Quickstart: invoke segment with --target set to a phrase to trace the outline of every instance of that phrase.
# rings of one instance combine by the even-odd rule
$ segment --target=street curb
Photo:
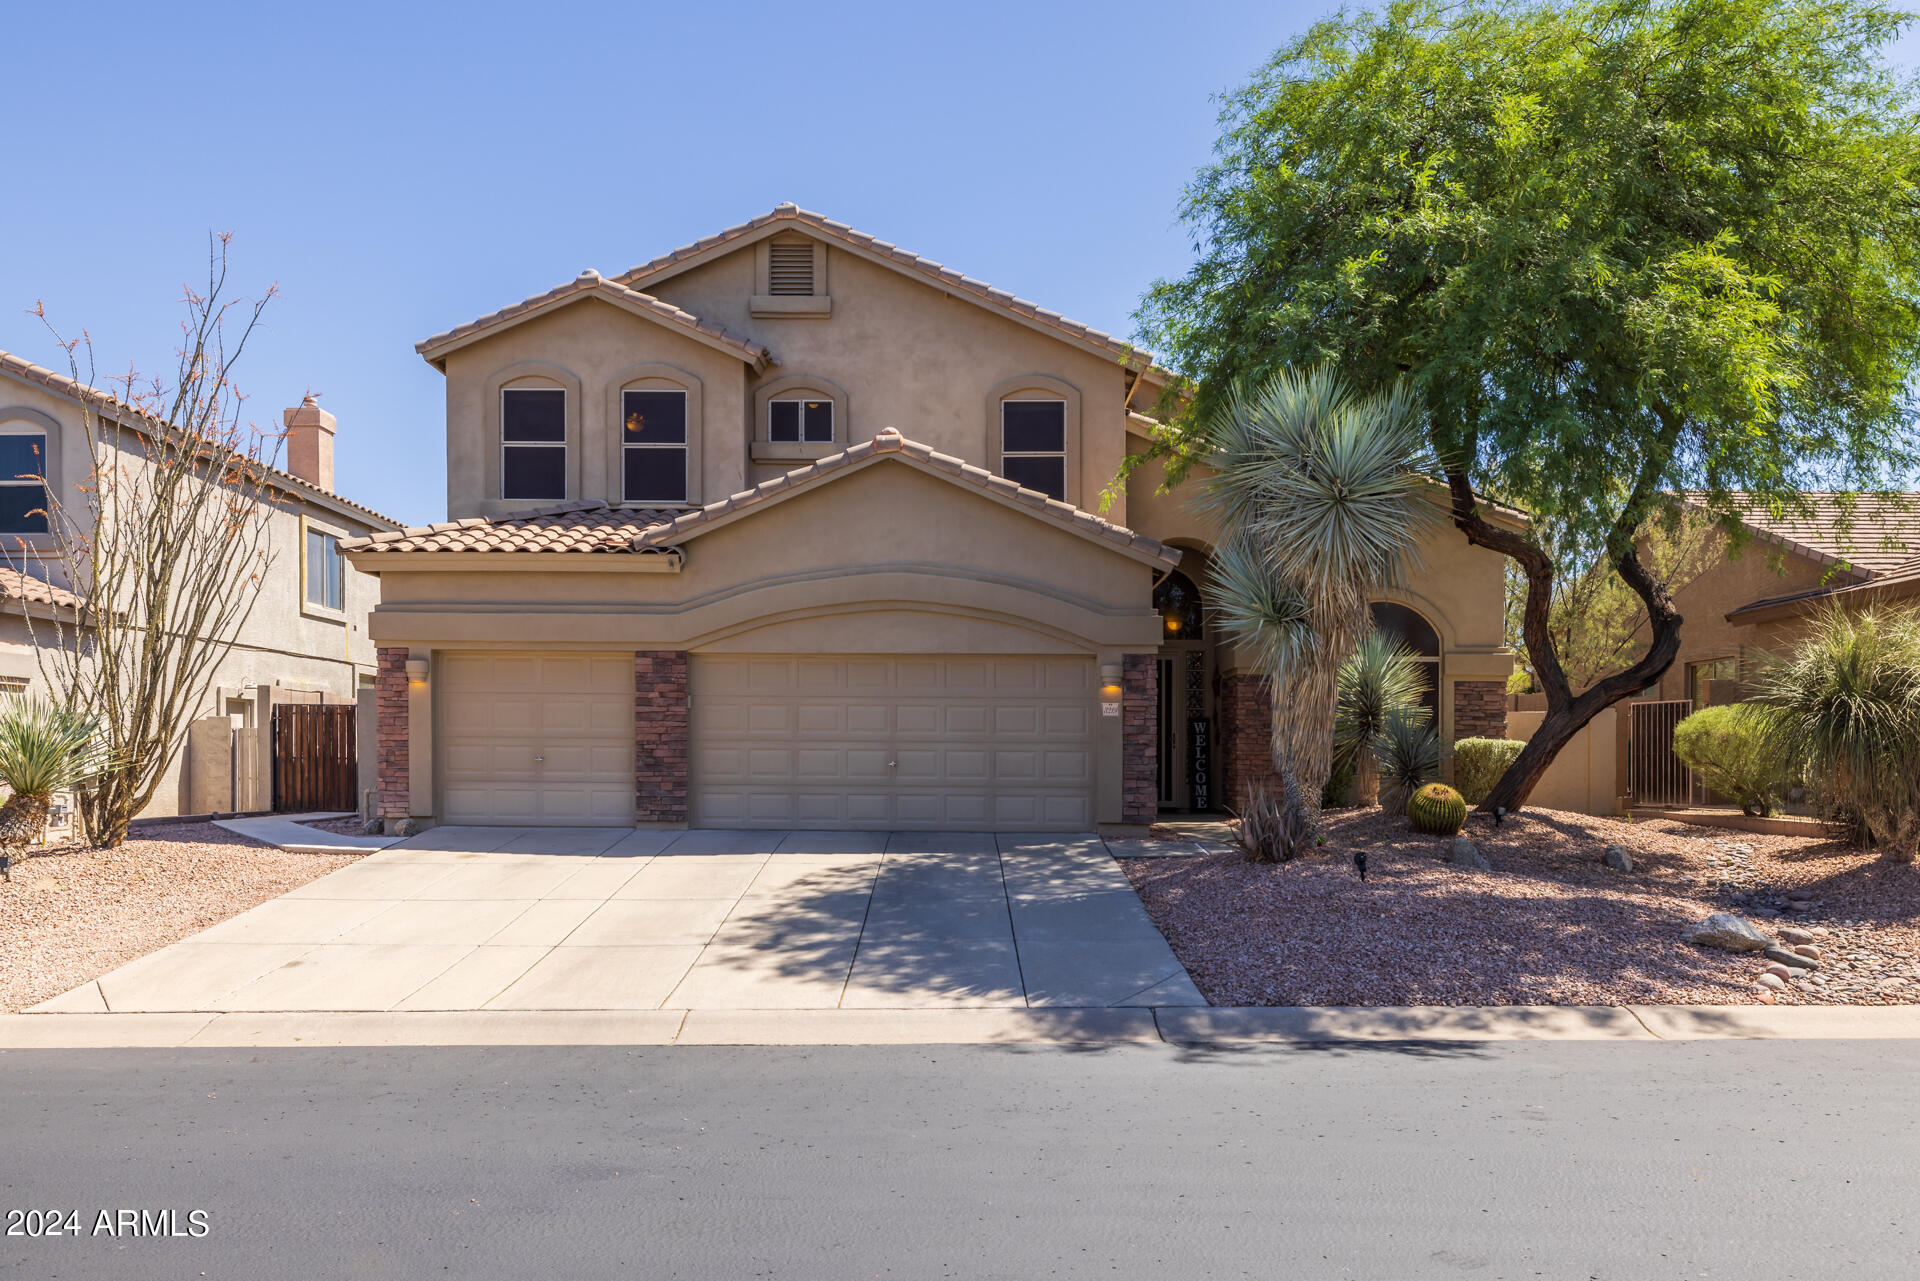
[[[37,1013],[0,1015],[0,1051],[37,1049],[446,1046],[475,1045],[797,1046],[804,1045],[1272,1045],[1350,1043],[1454,1044],[1511,1041],[1636,1041],[1738,1039],[1920,1039],[1920,1007],[1627,1006],[1623,1007],[1305,1007],[1052,1009],[508,1011],[229,1013]]]

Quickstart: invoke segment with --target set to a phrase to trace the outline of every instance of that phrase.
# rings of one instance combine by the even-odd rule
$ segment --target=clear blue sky
[[[415,341],[595,269],[608,274],[792,200],[1122,336],[1144,287],[1187,266],[1190,244],[1174,217],[1179,190],[1212,145],[1218,93],[1239,83],[1285,39],[1336,6],[1318,3],[888,4],[380,4],[376,5],[13,5],[6,18],[7,113],[15,180],[0,207],[0,348],[61,368],[61,352],[27,309],[40,299],[65,330],[89,329],[103,367],[170,371],[181,283],[201,273],[208,230],[235,232],[235,279],[249,293],[277,282],[282,292],[239,372],[255,421],[272,422],[311,385],[339,418],[339,490],[409,523],[444,517],[442,378],[412,351]]]

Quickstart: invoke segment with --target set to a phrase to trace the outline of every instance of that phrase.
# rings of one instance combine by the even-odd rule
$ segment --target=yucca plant
[[[1205,427],[1206,461],[1215,473],[1206,486],[1207,502],[1225,531],[1214,558],[1213,588],[1222,625],[1266,676],[1273,693],[1272,749],[1275,762],[1289,765],[1304,796],[1319,797],[1332,769],[1338,671],[1371,626],[1369,604],[1383,589],[1396,583],[1438,514],[1425,497],[1430,460],[1417,397],[1405,389],[1359,396],[1331,371],[1281,372],[1257,388],[1236,387]]]
[[[1852,615],[1834,607],[1816,617],[1810,633],[1790,658],[1763,663],[1750,700],[1769,711],[1770,728],[1784,757],[1804,770],[1836,810],[1856,814],[1888,861],[1913,862],[1920,851],[1920,707],[1920,615],[1910,610],[1870,609]]]
[[[1388,713],[1382,731],[1372,741],[1372,751],[1381,781],[1381,805],[1392,813],[1404,813],[1409,799],[1420,787],[1438,776],[1440,761],[1440,746],[1424,708],[1397,708]]]
[[[110,763],[95,720],[34,697],[10,696],[0,702],[0,783],[9,788],[10,796],[0,808],[0,848],[15,849],[31,844],[44,832],[53,792],[74,787],[100,774]]]
[[[1425,690],[1424,673],[1412,649],[1395,637],[1376,629],[1364,636],[1340,669],[1337,681],[1337,701],[1334,725],[1334,743],[1337,755],[1354,758],[1356,798],[1360,806],[1375,804],[1378,791],[1378,769],[1369,745],[1385,730],[1387,718],[1395,710],[1419,707]]]

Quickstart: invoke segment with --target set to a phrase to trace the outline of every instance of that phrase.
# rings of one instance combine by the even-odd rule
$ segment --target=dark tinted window
[[[1387,602],[1376,602],[1370,606],[1374,626],[1401,641],[1421,657],[1437,657],[1440,652],[1440,642],[1436,631],[1422,615],[1405,605]]]
[[[502,497],[508,499],[538,499],[563,500],[566,496],[566,449],[562,446],[509,445],[503,452]]]
[[[773,442],[796,443],[800,440],[800,401],[772,401],[769,407],[769,440]]]
[[[829,442],[834,439],[832,402],[823,400],[809,400],[802,403],[804,423],[804,439],[808,442]]]
[[[0,533],[17,534],[48,533],[48,518],[45,511],[46,497],[45,487],[37,484],[0,484]]]
[[[502,413],[502,439],[508,442],[565,442],[565,393],[559,390],[533,389],[510,389],[503,392]]]
[[[24,476],[43,477],[45,473],[45,457],[46,437],[39,433],[0,433],[0,481],[16,480]]]
[[[1061,401],[1003,401],[1003,453],[1038,452],[1062,452],[1065,448],[1065,404]]]
[[[684,502],[687,493],[685,448],[626,448],[624,452],[624,497],[629,502]]]
[[[642,444],[685,443],[687,439],[687,395],[682,391],[625,391],[623,397],[624,442],[628,444]]]
[[[1065,464],[1063,456],[1024,456],[1002,457],[1002,474],[1024,488],[1036,490],[1056,499],[1065,500]]]

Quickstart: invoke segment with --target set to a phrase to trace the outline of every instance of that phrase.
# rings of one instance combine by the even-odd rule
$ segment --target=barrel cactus
[[[1407,812],[1413,830],[1430,834],[1451,835],[1458,833],[1464,825],[1468,812],[1466,803],[1459,793],[1445,784],[1431,783],[1419,788],[1408,803]]]

